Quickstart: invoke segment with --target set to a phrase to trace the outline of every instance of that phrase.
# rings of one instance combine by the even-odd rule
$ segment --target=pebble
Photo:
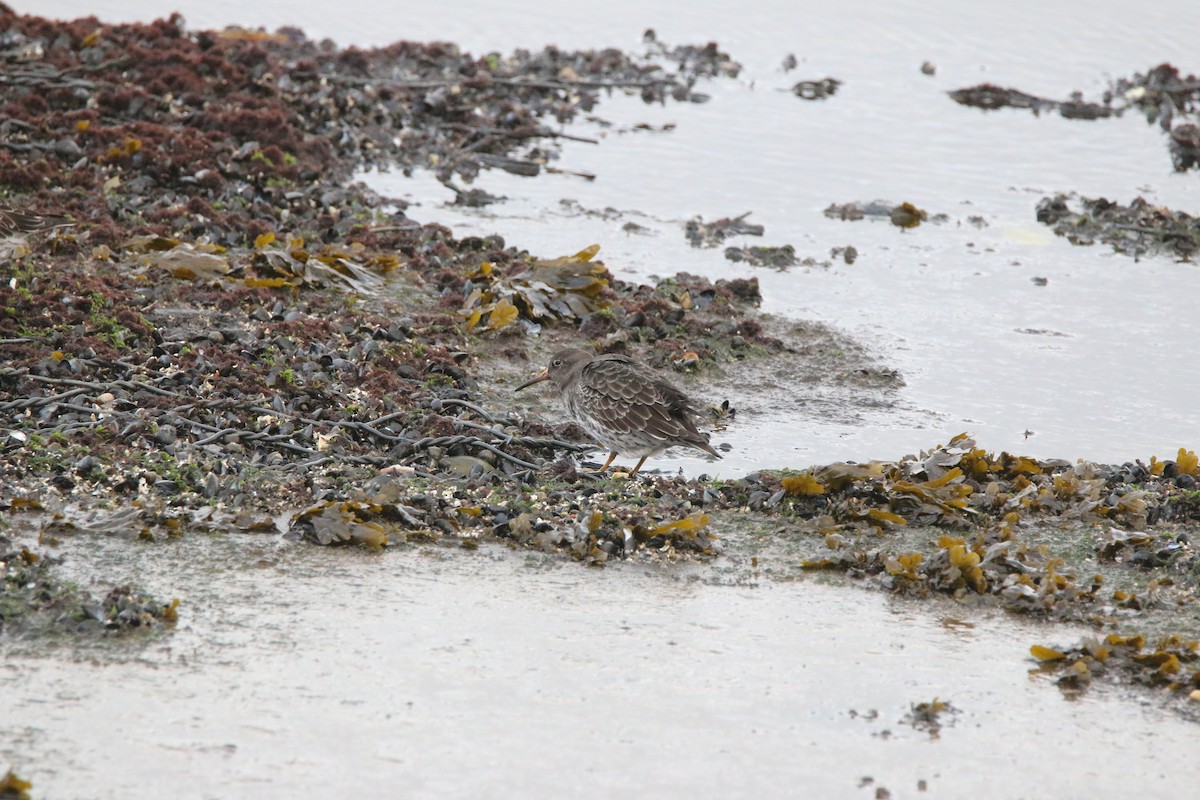
[[[102,466],[102,463],[100,459],[92,455],[88,455],[78,460],[75,465],[76,470],[82,473]]]
[[[154,435],[154,440],[161,445],[169,445],[174,443],[177,439],[177,428],[172,425],[166,424],[158,427]]]

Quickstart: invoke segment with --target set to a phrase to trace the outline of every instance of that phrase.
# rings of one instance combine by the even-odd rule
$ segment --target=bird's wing
[[[607,356],[593,361],[584,368],[579,387],[586,405],[616,433],[642,431],[658,439],[666,441],[704,441],[689,418],[690,406],[686,398],[678,390],[644,370],[629,359],[621,356]]]
[[[49,215],[34,214],[9,207],[0,207],[0,235],[9,236],[66,226],[71,224],[65,217]]]

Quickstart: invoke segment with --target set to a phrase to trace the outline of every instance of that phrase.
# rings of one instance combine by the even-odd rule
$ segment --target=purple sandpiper
[[[571,416],[585,431],[611,453],[599,472],[604,472],[619,454],[641,458],[629,475],[635,477],[648,457],[674,446],[688,446],[720,458],[720,454],[708,443],[708,437],[698,431],[692,419],[697,412],[693,403],[679,390],[630,358],[618,355],[596,355],[579,349],[564,349],[554,354],[548,367],[514,391],[518,391],[548,379],[557,387]]]

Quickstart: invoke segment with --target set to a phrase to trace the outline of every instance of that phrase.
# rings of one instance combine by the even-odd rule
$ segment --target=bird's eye
[[[552,367],[557,367],[561,366],[563,362],[562,361],[561,359],[555,359],[552,363]]]

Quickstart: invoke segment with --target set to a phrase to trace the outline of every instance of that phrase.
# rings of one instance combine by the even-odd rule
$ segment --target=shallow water
[[[1104,785],[1106,796],[1162,796],[1195,785],[1200,769],[1192,757],[1193,726],[1162,714],[1150,703],[1100,694],[1066,701],[1048,679],[1029,675],[1028,645],[1076,635],[1005,617],[980,617],[950,603],[916,606],[815,581],[775,582],[720,562],[699,567],[626,562],[598,570],[489,545],[474,553],[430,547],[402,548],[381,555],[282,543],[270,536],[192,536],[162,545],[83,535],[64,544],[68,573],[141,581],[161,595],[183,598],[178,631],[132,655],[116,643],[75,655],[8,655],[0,669],[0,758],[17,762],[41,798],[290,796],[317,795],[438,797],[563,796],[737,797],[786,794],[801,785],[808,797],[874,797],[860,782],[867,775],[899,797],[914,796],[922,779],[930,797],[1080,797]],[[938,697],[960,709],[936,739],[901,722],[911,705]]]
[[[424,546],[375,555],[281,543],[273,536],[190,536],[169,545],[80,537],[63,544],[72,574],[139,583],[184,600],[178,632],[134,655],[106,648],[36,655],[6,646],[0,669],[0,763],[33,780],[37,798],[197,796],[512,796],[752,796],[871,797],[879,784],[898,797],[1182,796],[1197,784],[1193,728],[1158,709],[1158,698],[1098,691],[1068,702],[1046,678],[1029,675],[1028,646],[1072,642],[1083,632],[983,614],[950,603],[910,605],[814,580],[776,583],[727,558],[699,567],[625,562],[597,570],[492,546],[473,553]],[[1196,176],[1174,176],[1160,134],[1135,117],[1091,123],[956,107],[943,92],[987,80],[1050,96],[1098,95],[1106,80],[1168,61],[1195,72],[1193,34],[1177,22],[1186,5],[1091,4],[1084,24],[1068,4],[843,3],[808,7],[760,0],[718,10],[620,1],[604,5],[461,3],[438,5],[376,2],[262,4],[177,2],[192,27],[295,24],[343,43],[380,44],[399,38],[453,40],[477,52],[544,45],[637,47],[646,26],[670,43],[717,41],[748,67],[740,81],[707,84],[708,105],[652,107],[620,97],[602,103],[597,114],[620,124],[676,122],[671,134],[607,133],[599,146],[565,142],[560,167],[597,173],[594,184],[561,175],[529,180],[488,172],[477,185],[511,200],[480,213],[445,208],[450,195],[430,179],[378,178],[383,190],[416,201],[410,216],[449,223],[459,234],[496,232],[543,257],[574,252],[595,241],[614,272],[632,278],[685,270],[711,276],[758,275],[769,311],[836,324],[867,343],[906,378],[899,406],[846,424],[810,416],[746,415],[723,437],[734,446],[721,470],[896,457],[969,429],[986,448],[1117,461],[1195,445],[1189,409],[1199,379],[1181,354],[1197,332],[1193,266],[1112,256],[1100,247],[1074,249],[1032,219],[1040,196],[1068,189],[1127,201],[1137,194],[1195,212]],[[727,263],[720,252],[688,249],[680,226],[696,213],[709,219],[748,212],[768,229],[760,244],[795,244],[800,255],[824,258],[832,246],[856,245],[856,264],[778,273]],[[820,213],[829,203],[879,199],[913,202],[952,221],[903,232],[883,223],[830,221]],[[46,15],[145,20],[165,12],[160,2],[41,0],[16,7]],[[900,723],[910,704],[940,697],[963,710],[937,740]],[[847,81],[833,100],[808,104],[781,90],[798,80],[829,75]],[[560,199],[630,212],[615,222],[562,214]],[[629,236],[619,229],[627,219],[653,228],[655,236]],[[712,471],[703,462],[680,456],[658,465]],[[792,51],[803,63],[787,76],[776,67]],[[936,78],[918,73],[924,59],[939,66]],[[603,134],[584,122],[571,133]]]
[[[772,86],[791,81],[767,72],[755,88],[730,84],[706,87],[715,97],[708,106],[650,109],[630,98],[603,104],[598,114],[619,124],[675,122],[672,133],[608,136],[599,147],[569,141],[557,166],[598,174],[594,184],[561,176],[534,181],[489,172],[477,185],[511,200],[479,212],[449,208],[450,194],[428,177],[415,185],[394,174],[371,179],[383,191],[419,202],[409,215],[444,222],[460,233],[500,232],[513,242],[548,255],[566,254],[599,241],[604,261],[622,278],[690,271],[714,278],[758,275],[767,311],[834,324],[867,344],[907,381],[898,401],[924,414],[897,414],[889,409],[847,426],[804,415],[805,392],[798,391],[799,411],[746,419],[725,435],[735,451],[722,466],[732,474],[765,466],[800,466],[846,459],[895,458],[970,431],[987,449],[1108,462],[1173,454],[1196,443],[1191,401],[1200,385],[1181,345],[1199,335],[1195,267],[1161,259],[1132,260],[1101,247],[1076,248],[1034,221],[1038,199],[1066,189],[1127,201],[1140,194],[1173,208],[1194,209],[1199,194],[1194,175],[1173,175],[1160,134],[1136,117],[1092,123],[960,109],[943,92],[990,76],[927,79],[911,69],[870,90],[852,84],[825,104],[804,103]],[[775,272],[727,262],[721,249],[693,250],[682,239],[682,222],[696,213],[710,219],[748,212],[768,233],[728,244],[794,244],[799,255],[827,261],[832,247],[854,244],[860,254],[855,264]],[[831,203],[879,199],[913,202],[951,221],[904,232],[884,222],[829,220],[820,211]],[[562,212],[562,197],[592,209],[639,211],[606,221]],[[619,229],[628,219],[650,228],[656,236],[630,236]],[[581,124],[571,132],[602,137],[604,131]],[[1030,74],[1011,81],[1025,88],[1038,84]],[[679,459],[689,470],[704,469],[700,461]],[[982,230],[967,222],[971,215],[987,221]],[[736,387],[721,387],[736,406]]]

